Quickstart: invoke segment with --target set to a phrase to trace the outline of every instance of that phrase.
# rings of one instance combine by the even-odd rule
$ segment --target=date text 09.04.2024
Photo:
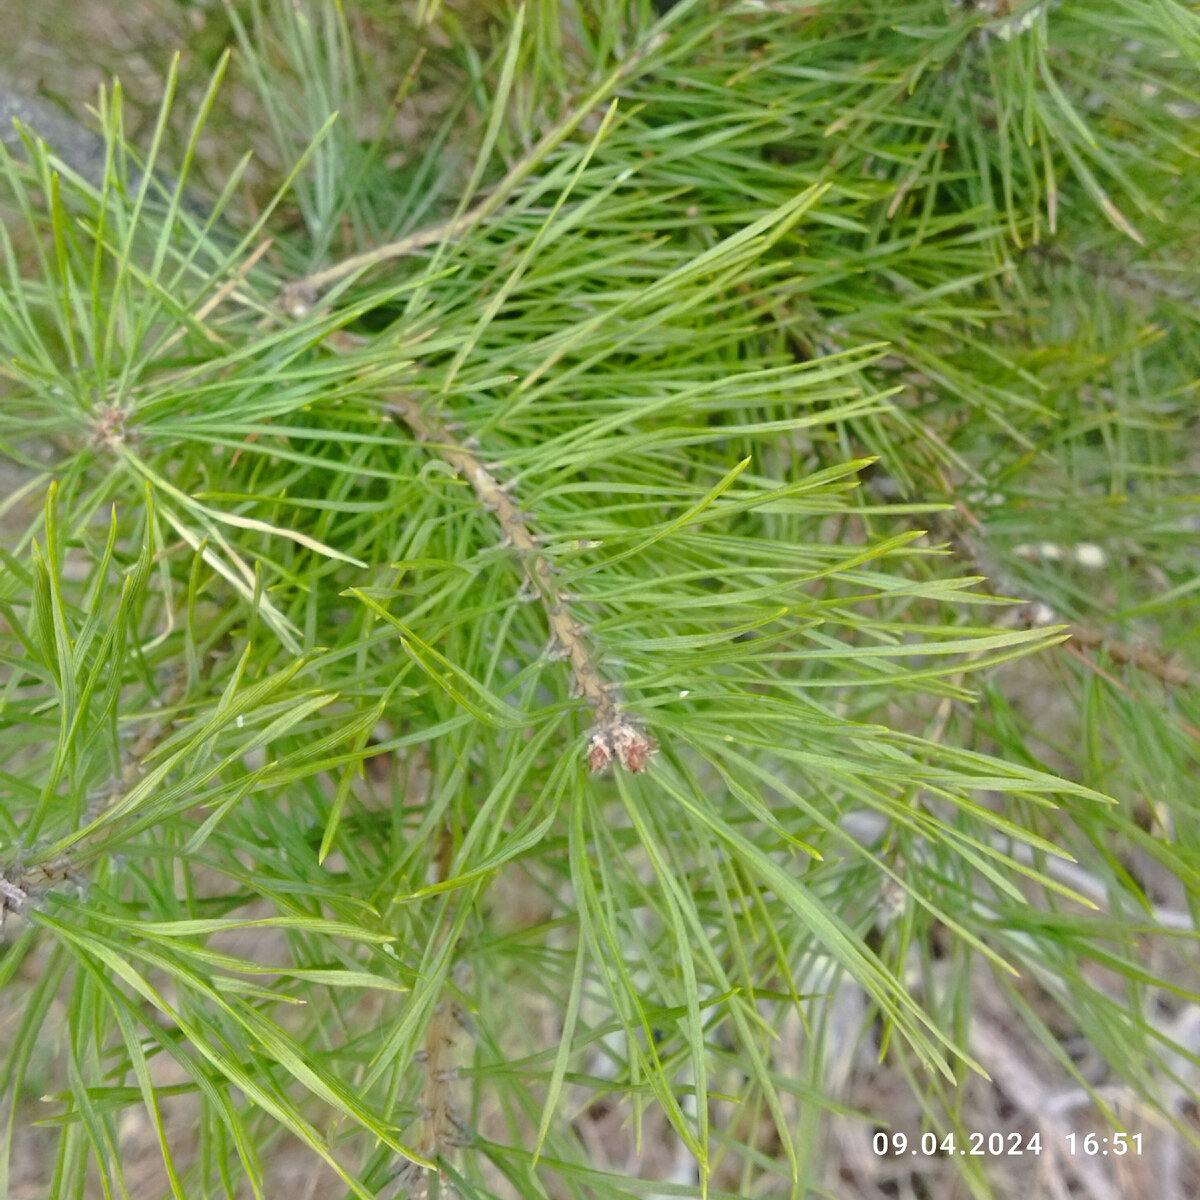
[[[971,1132],[960,1141],[952,1131],[940,1138],[933,1132],[926,1132],[912,1142],[905,1133],[877,1130],[872,1139],[872,1148],[875,1155],[966,1156],[995,1156],[1040,1155],[1042,1151],[1041,1133],[1036,1131],[1030,1134],[993,1132],[989,1134]],[[1142,1155],[1142,1133],[1115,1132],[1111,1135],[1081,1134],[1072,1132],[1064,1135],[1066,1153],[1072,1156]]]

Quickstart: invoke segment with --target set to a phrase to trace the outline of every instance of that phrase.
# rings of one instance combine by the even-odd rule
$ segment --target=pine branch
[[[572,617],[569,606],[555,582],[553,564],[548,560],[526,518],[504,488],[465,445],[456,440],[442,421],[423,412],[413,398],[395,393],[388,398],[386,409],[402,418],[419,442],[430,444],[450,466],[469,481],[481,505],[496,516],[506,544],[515,548],[521,561],[526,582],[541,601],[551,630],[570,666],[574,690],[586,700],[593,713],[594,724],[588,740],[587,758],[592,772],[602,771],[614,760],[633,773],[643,771],[656,744],[619,711],[615,685],[602,679],[588,644],[585,629]]]
[[[1182,1163],[1195,1077],[1184,1014],[1198,993],[1188,949],[1195,749],[1193,401],[1200,360],[1183,274],[1199,245],[1194,76],[1200,29],[1182,4],[900,3],[517,5],[509,16],[428,3],[384,37],[359,5],[270,3],[225,9],[240,45],[230,118],[185,55],[165,76],[198,116],[177,143],[164,103],[145,159],[124,145],[121,90],[100,104],[105,169],[98,180],[26,136],[3,162],[0,444],[12,467],[0,588],[0,908],[25,910],[24,930],[0,959],[8,1036],[0,1092],[47,1140],[45,1191],[136,1192],[122,1129],[141,1121],[166,1195],[270,1195],[283,1137],[313,1157],[313,1186],[369,1198],[388,1188],[469,1195],[868,1194],[904,1170],[916,1189],[1033,1194],[1051,1157],[929,1163],[877,1153],[872,1131],[1010,1127],[1026,1116],[971,1068],[1023,1035],[1068,1083],[1023,1058],[1007,1080],[1099,1124],[1135,1098]],[[192,203],[187,168],[200,153],[235,160],[247,133],[263,164],[208,205]],[[952,504],[976,532],[927,539],[916,526]],[[21,1148],[0,1129],[0,1179]]]

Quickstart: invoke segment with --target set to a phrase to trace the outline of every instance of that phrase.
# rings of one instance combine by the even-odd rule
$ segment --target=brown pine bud
[[[614,720],[593,729],[589,738],[587,749],[587,757],[590,770],[594,773],[602,772],[615,760],[632,773],[638,773],[646,769],[649,759],[657,751],[657,743],[624,716],[617,716]]]

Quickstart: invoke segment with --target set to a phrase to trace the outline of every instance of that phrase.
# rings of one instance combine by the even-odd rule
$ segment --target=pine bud
[[[586,756],[591,773],[601,773],[615,760],[632,773],[638,773],[646,769],[649,759],[657,751],[657,743],[624,716],[618,716],[613,720],[592,730],[588,740]]]

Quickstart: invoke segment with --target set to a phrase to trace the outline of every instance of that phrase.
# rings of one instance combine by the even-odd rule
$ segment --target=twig
[[[424,1056],[425,1072],[421,1094],[422,1133],[418,1148],[423,1155],[433,1157],[461,1140],[461,1125],[451,1084],[455,1076],[454,1066],[449,1062],[449,1054],[455,1044],[456,1024],[453,1013],[453,1005],[448,992],[436,1007],[426,1031]]]
[[[80,852],[88,843],[85,838],[72,844],[66,852],[53,859],[24,866],[20,850],[11,865],[0,867],[0,931],[7,912],[23,913],[30,904],[37,906],[46,892],[64,883],[72,883],[81,893],[86,889],[87,880],[78,867]],[[120,781],[111,782],[106,794],[102,791],[98,799],[103,802],[89,804],[84,820],[93,825],[105,812],[115,806],[143,775],[145,761],[154,749],[168,737],[171,731],[170,722],[157,721],[138,738],[124,755]],[[159,708],[168,708],[174,705],[186,691],[186,676],[177,677],[162,697]]]
[[[515,548],[521,560],[527,586],[542,602],[553,635],[568,659],[575,691],[586,699],[595,717],[587,748],[588,763],[593,772],[602,771],[615,761],[634,773],[644,769],[657,744],[620,711],[614,698],[617,688],[602,679],[583,629],[572,617],[554,579],[554,568],[542,552],[525,516],[500,483],[465,444],[457,440],[440,419],[425,412],[413,397],[395,392],[386,399],[387,410],[403,420],[418,441],[434,446],[443,459],[470,483],[482,506],[494,513],[508,543]]]
[[[1103,649],[1115,662],[1134,667],[1153,676],[1170,687],[1182,687],[1196,684],[1197,676],[1185,666],[1172,662],[1155,649],[1134,645],[1097,628],[1069,622],[1044,601],[1036,600],[1016,610],[1018,618],[1031,626],[1066,625],[1071,639],[1062,644],[1065,651],[1128,695],[1132,694],[1128,688],[1094,661],[1084,650]],[[1006,591],[1017,590],[977,539],[960,530],[953,530],[950,535],[960,554],[971,561],[979,573],[998,583]],[[960,516],[969,521],[981,536],[987,531],[962,501],[958,501],[955,506]],[[1179,721],[1182,728],[1192,736],[1200,736],[1191,726]]]
[[[225,340],[207,327],[201,325],[205,318],[233,293],[272,244],[272,238],[266,238],[240,263],[234,274],[224,281],[212,295],[193,313],[193,320],[204,329],[205,334],[220,345]],[[181,325],[161,346],[158,353],[163,354],[185,335],[186,327]]]
[[[463,1129],[452,1085],[458,1071],[452,1060],[458,1028],[467,1026],[464,1020],[459,1020],[454,1000],[454,988],[446,982],[426,1028],[423,1048],[414,1055],[414,1061],[424,1069],[419,1099],[420,1127],[417,1149],[425,1159],[433,1161],[464,1141]],[[379,1196],[379,1200],[391,1200],[402,1195],[408,1200],[427,1200],[432,1171],[411,1160],[402,1161]],[[430,883],[439,883],[449,878],[452,870],[454,842],[452,830],[447,824],[442,829],[430,869]],[[450,933],[449,920],[460,898],[455,892],[444,914],[446,921],[436,938],[435,951],[440,953]],[[451,957],[457,950],[456,944],[451,950]],[[446,973],[453,970],[452,962]]]
[[[458,237],[479,223],[502,205],[534,166],[575,131],[591,112],[663,42],[665,35],[659,35],[637,49],[611,72],[605,80],[552,127],[514,163],[500,182],[487,197],[457,217],[438,225],[353,256],[285,285],[281,295],[281,306],[292,318],[304,315],[326,289],[347,276],[391,259],[405,256],[420,248]]]
[[[403,257],[421,248],[458,237],[484,218],[496,207],[494,194],[459,217],[430,228],[418,231],[398,240],[345,259],[327,268],[286,284],[281,293],[280,305],[288,315],[296,319],[305,315],[325,290],[334,283],[355,272],[394,258]]]
[[[1048,1172],[1053,1166],[1068,1167],[1091,1200],[1121,1200],[1095,1159],[1084,1156],[1067,1161],[1064,1149],[1071,1127],[1053,1112],[1050,1102],[1051,1092],[1032,1060],[1021,1054],[1019,1042],[1010,1037],[996,1022],[985,1015],[972,1023],[971,1049],[991,1077],[1011,1101],[1022,1106],[1028,1118],[1037,1124],[1052,1155],[1044,1166]]]
[[[643,771],[658,745],[618,709],[615,686],[602,680],[583,629],[568,612],[565,595],[554,585],[554,568],[538,549],[538,540],[518,506],[512,502],[505,489],[465,442],[457,440],[443,421],[423,410],[416,400],[402,393],[385,397],[386,409],[404,422],[418,441],[431,444],[448,464],[469,481],[482,506],[495,514],[505,541],[517,549],[526,579],[521,592],[535,594],[543,603],[553,638],[569,661],[574,691],[586,699],[595,717],[585,752],[591,771],[600,773],[616,761],[632,773]],[[482,222],[510,197],[533,167],[574,132],[585,120],[666,38],[661,33],[636,49],[512,165],[500,182],[487,197],[451,220],[347,259],[283,286],[278,307],[286,317],[296,319],[308,313],[323,291],[336,282],[359,271],[428,246],[456,238]],[[348,335],[334,330],[324,340],[335,352],[346,350]]]
[[[447,986],[426,1029],[423,1049],[414,1056],[423,1069],[420,1097],[420,1132],[417,1149],[429,1161],[446,1154],[453,1146],[464,1144],[463,1128],[452,1085],[458,1071],[450,1060],[456,1043],[457,1023],[451,989]],[[428,1196],[431,1171],[412,1161],[404,1161],[380,1194],[380,1200],[403,1196],[408,1200],[423,1200]]]
[[[1196,675],[1180,664],[1170,662],[1155,650],[1114,639],[1097,630],[1077,626],[1072,628],[1072,636],[1081,646],[1101,648],[1116,662],[1134,666],[1156,677],[1165,683],[1177,686],[1187,686],[1197,683]]]

